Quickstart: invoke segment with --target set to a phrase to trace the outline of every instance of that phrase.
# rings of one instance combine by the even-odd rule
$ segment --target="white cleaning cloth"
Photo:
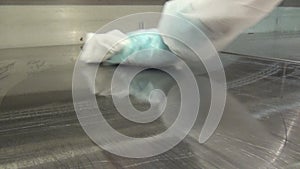
[[[86,41],[80,59],[81,59],[87,63],[100,63],[106,60],[122,49],[126,44],[126,40],[124,40],[127,36],[127,35],[118,30],[112,30],[112,31],[105,33],[107,34],[102,34],[88,33],[86,36]]]

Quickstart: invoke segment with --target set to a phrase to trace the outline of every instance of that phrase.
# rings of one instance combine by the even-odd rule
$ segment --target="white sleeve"
[[[243,31],[248,28],[254,25],[263,18],[271,12],[282,0],[172,0],[165,4],[163,13],[178,16],[188,20],[201,29],[208,37],[213,43],[218,51],[222,50],[227,45]],[[166,44],[172,49],[177,47],[171,45],[175,43],[169,41],[164,39]],[[161,20],[160,25],[161,26],[168,24]],[[176,29],[176,26],[173,27]]]

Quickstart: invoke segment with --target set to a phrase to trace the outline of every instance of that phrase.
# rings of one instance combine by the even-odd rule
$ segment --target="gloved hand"
[[[125,41],[126,41],[126,45],[121,50],[117,52],[104,62],[104,64],[118,64],[122,63],[123,64],[149,67],[154,66],[167,66],[172,65],[176,63],[176,61],[173,57],[166,55],[162,57],[155,52],[160,52],[160,50],[165,50],[169,51],[168,47],[163,41],[157,30],[151,29],[149,30],[142,30],[134,32],[128,34],[128,36]],[[143,50],[147,50],[147,52],[138,54]]]
[[[161,57],[161,55],[156,54],[161,50],[165,50],[169,51],[168,47],[163,41],[157,30],[153,29],[148,30],[142,30],[130,33],[127,35],[117,30],[112,31],[105,34],[88,34],[87,37],[88,41],[85,45],[81,59],[88,63],[102,63],[105,65],[123,64],[149,67],[154,66],[165,66],[172,65],[176,64],[177,60],[172,57],[168,56]],[[137,54],[142,51],[147,49],[146,53]],[[129,56],[134,55],[131,57]]]

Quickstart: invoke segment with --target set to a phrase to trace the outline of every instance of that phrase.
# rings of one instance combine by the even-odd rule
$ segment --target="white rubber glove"
[[[87,63],[102,63],[106,65],[111,65],[118,64],[149,67],[155,66],[158,67],[170,66],[170,65],[174,66],[178,61],[175,56],[169,55],[162,55],[159,50],[169,50],[169,48],[164,44],[163,40],[159,34],[156,29],[148,29],[146,30],[140,30],[133,32],[127,34],[127,35],[117,30],[112,31],[105,34],[95,34],[91,33],[87,34],[87,41],[84,47],[81,59]],[[147,52],[139,53],[146,50]]]

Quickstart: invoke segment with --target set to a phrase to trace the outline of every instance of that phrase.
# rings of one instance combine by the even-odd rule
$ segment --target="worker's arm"
[[[185,19],[189,21],[202,30],[208,37],[211,40],[218,51],[222,50],[225,47],[235,38],[241,33],[248,28],[254,25],[270,13],[282,0],[173,0],[166,3],[164,7],[163,13],[177,16]],[[173,46],[172,40],[164,38],[165,43],[173,50],[176,50],[176,46]],[[168,23],[163,18],[160,22],[160,27],[169,27]],[[170,31],[174,31],[171,28]]]

